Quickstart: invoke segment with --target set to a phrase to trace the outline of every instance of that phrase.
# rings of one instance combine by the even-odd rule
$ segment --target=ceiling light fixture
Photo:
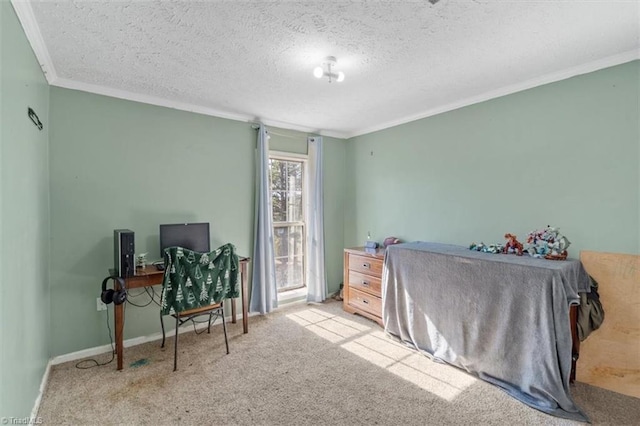
[[[340,71],[339,72],[335,72],[334,68],[336,64],[336,58],[332,56],[328,56],[322,61],[322,65],[315,68],[313,73],[315,77],[319,79],[323,77],[327,77],[330,84],[333,81],[342,82],[345,77],[344,73]]]

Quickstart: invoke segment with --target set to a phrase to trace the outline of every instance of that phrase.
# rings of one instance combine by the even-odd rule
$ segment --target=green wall
[[[96,299],[100,293],[100,283],[113,265],[113,229],[128,228],[135,232],[136,252],[147,252],[150,260],[159,259],[158,225],[162,223],[205,221],[211,224],[212,248],[230,241],[235,244],[240,255],[252,256],[255,175],[254,160],[256,133],[249,124],[60,88],[51,87],[51,301],[52,305],[51,320],[52,350],[54,356],[109,343],[105,312],[96,311]],[[327,205],[327,264],[330,290],[336,291],[341,280],[343,236],[343,208],[341,182],[345,175],[344,164],[345,141],[325,138],[326,170],[325,196],[337,202]],[[127,305],[125,339],[159,332],[158,308],[153,304],[143,309]],[[150,299],[144,294],[129,300],[143,305]]]
[[[521,240],[532,230],[549,225],[559,227],[572,243],[568,254],[578,258],[580,250],[636,253],[640,252],[640,170],[639,136],[640,61],[629,63],[506,96],[370,134],[352,138],[347,147],[348,182],[348,200],[345,223],[345,241],[348,246],[362,244],[370,230],[373,239],[381,241],[387,236],[395,236],[407,241],[421,240],[467,245],[473,242],[504,242],[503,235],[507,232],[515,233]]]
[[[30,416],[50,356],[49,319],[49,185],[49,87],[10,3],[3,0],[0,4],[0,239],[0,275],[0,418]],[[27,117],[27,107],[33,108],[45,126],[40,132]]]
[[[233,241],[241,255],[252,254],[255,131],[248,124],[59,88],[49,88],[9,2],[0,0],[0,176],[0,275],[0,417],[27,417],[33,406],[49,357],[108,344],[107,313],[95,311],[100,284],[113,262],[113,228],[129,228],[135,231],[137,252],[149,252],[149,259],[159,259],[158,225],[164,222],[210,221],[213,246]],[[640,62],[636,61],[344,141],[325,137],[325,243],[329,292],[336,291],[342,279],[342,248],[362,244],[369,230],[376,241],[392,234],[405,240],[428,240],[468,245],[471,241],[502,242],[505,231],[523,235],[547,224],[560,227],[573,243],[569,253],[575,257],[582,250],[640,253],[640,128],[639,124]],[[125,339],[159,332],[158,309],[154,304],[143,308],[127,305]],[[272,149],[305,153],[305,134],[275,128]],[[39,132],[25,115],[28,105],[37,112],[46,128]],[[144,305],[149,299],[143,294],[130,299]]]

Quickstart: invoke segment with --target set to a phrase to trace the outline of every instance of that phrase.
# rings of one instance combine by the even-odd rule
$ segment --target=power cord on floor
[[[200,335],[198,334],[202,334],[205,330],[208,330],[208,328],[202,328],[201,331],[198,331],[196,324],[200,324],[209,323],[209,321],[212,321],[212,326],[221,314],[219,313],[213,312],[209,312],[211,313],[204,313],[202,316],[206,315],[210,317],[210,319],[204,320],[197,320],[195,316],[189,320],[192,322],[195,334]],[[213,318],[214,314],[217,317]]]
[[[156,290],[152,287],[145,287],[143,292],[136,294],[131,294],[131,292],[127,291],[127,299],[125,304],[123,307],[123,318],[126,310],[126,304],[130,304],[136,307],[145,307],[153,303],[160,307],[161,306],[160,302],[156,300]],[[79,369],[87,369],[106,365],[112,362],[115,358],[115,349],[114,347],[112,333],[109,320],[109,312],[107,309],[107,325],[110,341],[110,345],[112,349],[111,354],[112,355],[110,360],[100,364],[95,358],[82,360],[76,363],[75,367]],[[150,300],[145,304],[136,304],[130,300],[143,294],[144,292],[148,295]],[[196,321],[193,319],[195,333],[200,334],[196,329],[195,322],[208,322],[206,321]],[[88,362],[93,363],[93,364],[86,366],[81,365]]]
[[[108,332],[110,340],[110,345],[112,350],[111,353],[111,358],[108,362],[100,363],[94,359],[86,359],[78,362],[74,366],[79,369],[87,369],[106,365],[110,363],[114,360],[115,356],[115,349],[113,343],[112,333],[109,321],[108,308],[106,312],[107,324]],[[80,365],[87,362],[92,362],[92,365],[84,366]]]

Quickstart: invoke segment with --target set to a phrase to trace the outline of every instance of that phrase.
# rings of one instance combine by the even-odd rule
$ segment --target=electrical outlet
[[[97,311],[102,311],[107,310],[107,305],[104,303],[102,301],[100,297],[99,296],[96,300],[97,304]]]

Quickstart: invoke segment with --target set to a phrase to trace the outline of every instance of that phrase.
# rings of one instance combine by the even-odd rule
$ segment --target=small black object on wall
[[[43,125],[39,118],[32,108],[30,107],[28,107],[28,115],[31,120],[36,126],[40,130],[44,129],[43,128]]]

